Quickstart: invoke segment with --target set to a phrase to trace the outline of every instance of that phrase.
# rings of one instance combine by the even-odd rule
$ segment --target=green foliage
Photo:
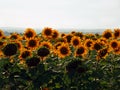
[[[92,55],[87,57],[91,58],[89,60],[81,58],[82,57],[73,58],[75,57],[67,57],[63,59],[61,59],[57,57],[51,57],[53,56],[48,57],[45,61],[40,61],[38,65],[37,63],[36,66],[26,67],[25,68],[20,66],[17,64],[17,60],[16,58],[16,63],[11,63],[9,58],[1,58],[0,61],[0,89],[5,90],[38,90],[42,89],[41,90],[46,87],[50,89],[48,90],[119,90],[120,86],[120,56],[111,54],[105,59],[97,60],[95,58],[96,53],[95,51],[91,51]]]

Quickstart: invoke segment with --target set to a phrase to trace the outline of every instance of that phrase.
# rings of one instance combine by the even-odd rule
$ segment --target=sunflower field
[[[44,27],[41,32],[37,34],[34,29],[30,28],[26,28],[22,34],[20,33],[14,32],[9,35],[5,35],[3,31],[4,30],[0,30],[0,90],[120,90],[120,29],[118,28],[113,30],[109,29],[103,30],[102,34],[84,33],[80,32],[72,31],[68,33],[61,33],[57,30],[49,27]]]

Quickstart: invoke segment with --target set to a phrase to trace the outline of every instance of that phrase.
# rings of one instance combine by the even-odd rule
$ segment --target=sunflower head
[[[59,34],[58,30],[53,30],[52,33],[53,31],[52,36],[53,37],[51,38],[56,39],[58,38],[60,34]]]
[[[105,49],[102,49],[98,51],[97,60],[101,59],[102,58],[106,58],[107,55],[109,51],[108,52],[108,48],[103,48]]]
[[[12,39],[20,39],[20,35],[19,34],[15,32],[16,33],[12,33],[9,38]]]
[[[30,39],[35,37],[36,35],[36,34],[35,30],[31,28],[27,28],[24,32],[25,39]]]
[[[68,41],[66,42],[70,43],[73,36],[72,34],[68,34],[63,37]]]
[[[96,41],[96,42],[93,43],[92,49],[97,50],[97,51],[101,49],[102,48],[101,43],[100,43]]]
[[[15,40],[15,43],[17,46],[20,51],[23,47],[23,46],[22,42],[17,40],[16,42]]]
[[[113,37],[113,34],[111,29],[109,29],[105,30],[102,34],[102,38],[103,37],[107,39],[109,39]]]
[[[77,32],[73,35],[80,37],[82,39],[84,36],[85,35],[81,32]]]
[[[61,33],[61,37],[63,37],[67,35],[65,33]]]
[[[110,47],[112,50],[118,48],[119,44],[117,40],[111,40],[110,43]]]
[[[40,47],[37,51],[37,55],[43,58],[48,56],[50,53],[49,49],[45,47]]]
[[[75,52],[75,56],[80,56],[85,57],[83,56],[87,54],[87,50],[85,46],[81,45],[78,47],[77,48]]]
[[[37,39],[29,39],[27,42],[27,47],[31,49],[36,49],[38,45],[38,43]]]
[[[58,47],[57,52],[59,57],[61,58],[65,58],[65,57],[70,55],[70,49],[68,44],[62,43],[61,46]]]
[[[71,44],[75,47],[79,46],[81,41],[79,37],[75,36],[73,36],[71,40]]]
[[[36,57],[29,57],[31,58],[27,58],[26,61],[27,66],[30,67],[37,66],[39,64],[40,60],[40,58]]]
[[[52,38],[53,32],[52,33],[52,28],[46,27],[42,30],[42,35],[43,37],[49,39],[47,38]]]
[[[18,49],[16,44],[12,43],[9,44],[8,44],[3,48],[3,52],[5,56],[11,56],[16,54]]]
[[[44,42],[41,42],[40,46],[42,47],[43,46],[49,49],[52,49],[52,44],[51,43],[47,41],[42,41]]]
[[[85,40],[85,44],[84,42],[85,47],[91,49],[93,42],[93,40],[92,39],[89,39]]]
[[[21,51],[19,58],[21,59],[25,59],[30,56],[31,56],[31,54],[30,50],[23,50],[25,51]]]
[[[115,39],[120,38],[120,29],[114,29],[114,33],[113,34]]]

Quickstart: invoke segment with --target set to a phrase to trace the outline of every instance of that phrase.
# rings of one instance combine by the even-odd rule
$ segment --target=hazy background
[[[101,29],[102,30],[108,28],[112,28],[110,29],[116,28],[120,28],[120,0],[0,0],[0,27],[16,27],[25,28],[29,27],[34,28],[40,28],[40,29],[48,26],[53,28],[62,30],[64,27],[64,31],[66,29],[75,29],[73,30],[82,29],[87,29],[88,31]]]

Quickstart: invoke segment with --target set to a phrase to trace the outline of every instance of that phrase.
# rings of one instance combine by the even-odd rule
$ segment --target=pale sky
[[[79,28],[83,29],[102,28],[120,28],[120,0],[0,0],[0,27],[24,27],[41,28],[45,27],[60,28]]]

